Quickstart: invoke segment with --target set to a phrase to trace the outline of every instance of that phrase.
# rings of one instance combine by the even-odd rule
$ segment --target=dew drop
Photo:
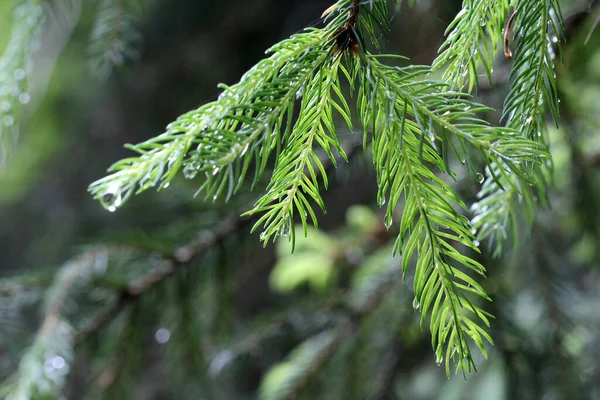
[[[393,223],[393,219],[392,215],[387,215],[384,221],[384,224],[387,229],[390,229]]]
[[[8,127],[13,125],[14,123],[14,118],[12,116],[8,115],[3,118],[3,124]]]
[[[286,218],[284,221],[283,225],[279,228],[278,232],[278,236],[283,237],[288,237],[290,236],[291,228],[291,222],[290,218]]]
[[[19,101],[21,104],[25,104],[29,103],[30,99],[30,95],[28,93],[24,92],[19,95]]]
[[[481,184],[482,183],[483,183],[485,179],[484,177],[481,173],[477,173],[476,176],[477,181]]]
[[[14,75],[15,79],[19,81],[25,78],[26,76],[26,71],[22,69],[18,69],[14,71]]]
[[[56,369],[61,369],[65,367],[66,363],[63,357],[57,356],[56,356],[51,359],[52,366]]]
[[[184,168],[183,173],[184,177],[187,179],[194,179],[198,173],[198,169],[196,163],[190,163]]]
[[[479,247],[480,246],[480,242],[477,240],[475,240],[474,239],[473,244],[475,247]]]
[[[413,302],[413,306],[414,310],[418,311],[420,308],[420,304],[417,299],[418,298],[414,298]]]
[[[443,363],[444,357],[441,355],[436,355],[436,362],[439,366],[440,365]]]
[[[102,196],[101,201],[102,206],[110,212],[115,212],[117,208],[121,206],[122,202],[122,196],[118,184],[112,187]]]
[[[161,344],[165,344],[169,341],[171,337],[171,333],[168,329],[164,328],[159,328],[155,333],[155,339],[157,343]]]
[[[267,236],[267,232],[265,231],[264,231],[260,234],[259,238],[262,242],[263,241],[265,240]]]

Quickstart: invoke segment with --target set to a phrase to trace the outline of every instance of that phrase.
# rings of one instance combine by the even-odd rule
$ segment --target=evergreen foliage
[[[137,57],[137,47],[140,43],[141,38],[137,30],[137,24],[144,9],[144,2],[137,0],[101,0],[99,4],[94,26],[91,32],[89,51],[90,55],[90,66],[94,74],[100,78],[107,78],[114,67],[122,66],[128,60]]]
[[[16,138],[22,106],[30,101],[30,95],[28,91],[28,76],[31,70],[31,60],[32,54],[38,47],[48,8],[44,2],[32,1],[24,1],[14,9],[14,24],[9,42],[0,60],[0,165],[4,165],[9,156],[12,145]]]
[[[87,250],[60,270],[52,284],[45,283],[20,307],[41,306],[42,324],[14,374],[7,377],[0,391],[6,399],[57,398],[63,391],[77,356],[76,347],[103,329],[113,338],[100,345],[110,347],[111,357],[93,371],[99,387],[119,399],[129,396],[126,379],[135,375],[143,360],[123,361],[127,341],[155,327],[156,320],[145,320],[143,309],[164,310],[163,318],[177,326],[181,341],[201,349],[190,360],[183,349],[178,357],[199,371],[195,379],[207,381],[247,351],[243,342],[205,370],[206,356],[195,333],[218,330],[215,315],[189,316],[189,299],[203,299],[203,290],[226,293],[218,271],[197,271],[193,264],[213,256],[211,248],[228,245],[227,238],[241,226],[261,231],[260,240],[265,244],[283,237],[286,251],[306,251],[304,239],[318,226],[318,210],[327,211],[323,193],[329,186],[333,169],[353,159],[339,132],[348,129],[370,152],[378,183],[377,204],[384,209],[383,230],[370,214],[358,229],[368,238],[357,246],[364,250],[366,266],[385,251],[402,258],[400,270],[389,265],[355,277],[348,294],[323,310],[333,322],[304,327],[303,339],[284,362],[272,368],[263,381],[260,395],[265,399],[293,398],[320,371],[351,359],[359,353],[361,338],[370,334],[362,323],[377,311],[399,319],[388,298],[397,294],[400,279],[412,278],[414,291],[413,308],[420,313],[419,328],[429,327],[436,362],[465,376],[476,369],[475,347],[487,359],[493,315],[486,310],[491,299],[482,281],[486,274],[479,243],[488,239],[496,255],[501,255],[509,236],[516,241],[521,213],[531,226],[538,204],[547,204],[547,181],[552,172],[545,122],[547,112],[558,125],[558,93],[554,63],[564,33],[559,0],[465,0],[432,66],[413,65],[402,56],[379,54],[381,34],[389,31],[390,5],[400,6],[400,1],[374,0],[339,0],[323,14],[324,27],[305,30],[270,47],[266,56],[231,86],[222,84],[219,98],[179,117],[158,136],[126,148],[137,154],[111,165],[109,175],[93,183],[88,190],[109,212],[115,212],[134,196],[152,188],[166,190],[179,175],[200,184],[197,193],[212,201],[231,201],[249,187],[265,187],[252,208],[183,247],[148,252],[145,245],[100,246]],[[12,40],[0,62],[0,87],[18,88],[0,96],[0,134],[3,141],[15,135],[2,130],[16,127],[27,79],[16,72],[26,71],[46,14],[44,4],[32,1],[19,4]],[[140,39],[135,29],[138,2],[102,0],[90,44],[94,72],[103,77],[134,55]],[[510,83],[499,127],[484,120],[494,111],[470,97],[482,75],[492,82],[493,66],[511,9],[516,13],[511,44],[514,53]],[[454,185],[462,171],[480,187],[477,201],[469,208]],[[340,238],[327,238],[321,254],[311,254],[308,259],[341,262]],[[323,288],[336,277],[297,272],[298,277],[282,291],[310,281]],[[0,283],[0,296],[26,284],[8,278]],[[166,277],[187,274],[184,280],[162,282]],[[251,338],[257,343],[272,331],[258,333]],[[161,302],[183,305],[168,312]],[[80,308],[74,313],[68,304],[81,300]],[[286,325],[277,318],[275,331]],[[158,329],[156,340],[169,333]],[[369,247],[376,237],[381,248]],[[291,273],[281,264],[279,274]],[[296,236],[297,225],[304,234]]]
[[[531,166],[542,162],[547,156],[544,146],[517,129],[492,127],[475,115],[489,110],[471,102],[468,97],[439,82],[423,80],[430,69],[416,66],[402,68],[383,64],[366,49],[367,37],[377,45],[376,31],[387,28],[387,1],[341,1],[325,12],[329,22],[324,29],[313,29],[281,42],[269,51],[274,54],[253,67],[236,86],[226,87],[219,99],[181,117],[167,128],[167,132],[142,144],[128,147],[140,156],[123,160],[111,167],[113,174],[93,184],[89,190],[112,212],[134,194],[152,187],[166,188],[182,167],[190,179],[200,173],[206,177],[199,191],[216,200],[224,192],[229,199],[241,186],[253,159],[256,163],[253,185],[262,175],[274,150],[277,160],[266,193],[247,214],[263,213],[253,227],[263,226],[262,240],[266,242],[275,236],[288,236],[295,241],[294,218],[299,217],[306,234],[308,220],[318,225],[311,201],[326,210],[319,192],[320,186],[327,187],[326,173],[314,146],[317,142],[333,163],[336,159],[331,149],[346,157],[335,134],[333,110],[337,111],[352,130],[350,110],[340,86],[339,75],[345,76],[353,89],[357,74],[360,78],[358,105],[367,143],[369,129],[373,137],[373,152],[380,188],[379,203],[383,205],[389,192],[386,223],[389,228],[400,198],[406,199],[396,251],[403,253],[405,271],[416,249],[418,253],[415,306],[422,307],[423,323],[431,306],[431,329],[434,337],[433,344],[439,363],[445,358],[448,372],[451,359],[459,371],[471,371],[474,365],[466,337],[470,337],[485,355],[484,339],[491,343],[491,337],[466,314],[471,311],[484,326],[489,325],[488,317],[465,294],[472,293],[487,299],[482,287],[468,275],[451,264],[456,263],[479,275],[485,274],[483,266],[456,250],[450,240],[477,251],[476,241],[468,221],[454,210],[452,203],[463,204],[453,190],[432,172],[429,165],[435,165],[439,171],[455,176],[449,168],[450,149],[477,177],[482,176],[471,163],[469,146],[482,152],[491,179],[504,191],[503,178],[514,190],[537,183]],[[466,66],[482,64],[490,72],[495,45],[484,53],[473,48],[479,45],[482,24],[487,26],[490,37],[497,40],[502,19],[483,2],[477,2],[477,18],[461,19],[455,26],[461,37],[474,43],[469,47],[452,32],[438,63],[453,60],[444,77],[459,86]],[[508,97],[507,109],[514,114],[525,115],[510,104],[525,104]],[[478,27],[466,37],[461,34],[474,23]],[[300,97],[298,117],[294,122],[294,105]],[[341,64],[345,53],[350,53],[345,67]],[[544,41],[526,45],[535,49]],[[531,80],[518,74],[519,80]],[[519,12],[529,15],[527,9]]]

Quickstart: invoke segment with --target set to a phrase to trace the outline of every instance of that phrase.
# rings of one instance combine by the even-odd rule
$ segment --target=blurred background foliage
[[[561,101],[561,126],[548,125],[554,164],[551,208],[539,212],[531,232],[523,226],[514,249],[498,259],[484,243],[480,261],[489,269],[483,285],[494,301],[485,307],[496,317],[491,328],[495,343],[488,360],[478,360],[479,372],[464,381],[460,376],[447,379],[444,369],[436,364],[427,331],[421,330],[412,303],[411,275],[402,280],[401,259],[391,257],[394,234],[384,229],[381,212],[375,205],[376,184],[369,157],[360,151],[351,132],[341,134],[352,149],[350,163],[329,171],[332,183],[324,198],[328,208],[319,230],[298,241],[293,255],[286,240],[262,249],[257,235],[250,235],[251,220],[239,217],[263,189],[248,190],[229,203],[208,203],[193,197],[201,181],[179,179],[167,190],[145,193],[114,214],[106,211],[85,192],[89,183],[103,175],[107,166],[127,154],[122,145],[153,137],[176,116],[217,96],[217,82],[233,83],[264,55],[264,49],[306,26],[317,24],[322,11],[332,4],[327,0],[153,0],[136,10],[129,35],[133,48],[123,43],[124,57],[90,47],[90,37],[102,40],[103,32],[94,29],[103,2],[81,8],[74,1],[48,25],[32,75],[37,87],[25,108],[18,143],[0,177],[0,378],[9,389],[16,381],[15,370],[27,371],[35,382],[50,381],[38,398],[177,399],[499,399],[600,399],[600,279],[598,271],[600,236],[600,32],[591,30],[600,13],[595,1],[565,1],[567,39],[557,71]],[[443,40],[444,30],[460,8],[460,1],[420,0],[413,8],[403,7],[395,14],[385,51],[409,56],[415,64],[430,64]],[[499,110],[508,89],[509,61],[498,57],[491,87],[480,87],[479,100]],[[12,1],[0,2],[0,47],[5,47],[10,34]],[[60,348],[41,364],[35,364],[35,345],[71,343],[75,351]],[[49,311],[58,305],[72,330],[47,329]],[[474,202],[478,184],[459,177],[456,184],[462,197]],[[46,294],[60,290],[74,275],[86,284],[68,286],[66,299]],[[65,386],[60,396],[51,389],[61,379]],[[488,116],[496,124],[499,115]]]

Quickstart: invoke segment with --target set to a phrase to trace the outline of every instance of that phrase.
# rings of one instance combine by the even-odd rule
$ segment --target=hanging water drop
[[[187,164],[183,171],[183,174],[186,179],[194,179],[198,173],[198,169],[196,163],[191,163]]]
[[[8,115],[3,118],[3,124],[8,127],[13,125],[14,123],[14,118],[12,116]]]
[[[14,71],[14,76],[17,81],[19,81],[25,78],[26,76],[26,71],[22,69],[18,69]]]
[[[118,183],[109,188],[106,193],[102,195],[100,201],[103,207],[106,208],[110,212],[115,212],[117,208],[121,206],[122,202],[122,197]]]
[[[283,237],[288,237],[290,236],[291,228],[291,221],[289,217],[285,219],[283,225],[279,228],[278,232],[278,236]]]
[[[436,360],[435,360],[438,365],[441,365],[443,362],[444,358],[442,354],[436,354]]]
[[[477,173],[476,176],[477,181],[481,184],[483,183],[485,179],[483,175],[481,173]]]
[[[414,298],[413,303],[413,307],[415,311],[418,311],[420,308],[420,304],[418,300],[416,299],[418,298]]]
[[[25,104],[29,103],[30,99],[30,95],[28,93],[24,92],[19,95],[19,101],[21,104]]]

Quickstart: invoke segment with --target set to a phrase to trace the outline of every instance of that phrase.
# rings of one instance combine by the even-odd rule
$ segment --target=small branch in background
[[[584,25],[591,14],[600,4],[598,0],[593,0],[588,4],[575,9],[564,18],[564,30],[565,42],[569,43],[573,37],[577,34],[578,30]],[[510,62],[505,64],[496,65],[492,74],[492,85],[486,80],[482,80],[478,85],[479,92],[493,90],[498,86],[503,85],[509,82],[511,66]],[[583,44],[587,44],[590,39],[593,32],[600,21],[600,15],[599,13]],[[557,52],[558,42],[553,44],[555,55]]]
[[[224,220],[215,229],[202,232],[197,240],[177,249],[172,256],[165,256],[162,265],[154,269],[150,274],[139,280],[132,283],[122,290],[118,300],[91,319],[87,325],[80,329],[77,335],[77,341],[80,342],[93,333],[101,329],[120,313],[121,309],[154,288],[164,280],[173,275],[183,266],[204,255],[211,249],[217,246],[230,236],[249,226],[254,218],[242,216],[237,216]],[[358,142],[351,141],[344,147],[349,160],[356,155],[359,148]],[[336,168],[331,161],[325,161],[324,166],[327,173]]]
[[[29,86],[28,82],[30,77],[32,55],[38,48],[43,29],[47,11],[46,6],[38,2],[26,1],[17,6],[14,12],[13,29],[6,49],[0,58],[0,167],[5,165],[9,157],[17,137],[20,123],[22,106],[30,102]]]
[[[99,78],[103,79],[108,77],[115,67],[123,65],[127,59],[135,58],[138,53],[136,48],[141,40],[141,35],[134,29],[142,11],[135,1],[127,0],[102,0],[97,17],[91,33],[89,47],[91,71]]]
[[[107,257],[104,250],[88,252],[64,266],[59,272],[54,284],[48,290],[45,297],[46,307],[45,316],[32,344],[23,357],[19,365],[18,378],[6,398],[12,400],[22,400],[36,398],[41,393],[59,395],[66,381],[66,377],[74,357],[73,352],[75,341],[75,329],[63,316],[63,312],[71,291],[76,284],[82,277],[91,275],[85,270],[91,270]]]

